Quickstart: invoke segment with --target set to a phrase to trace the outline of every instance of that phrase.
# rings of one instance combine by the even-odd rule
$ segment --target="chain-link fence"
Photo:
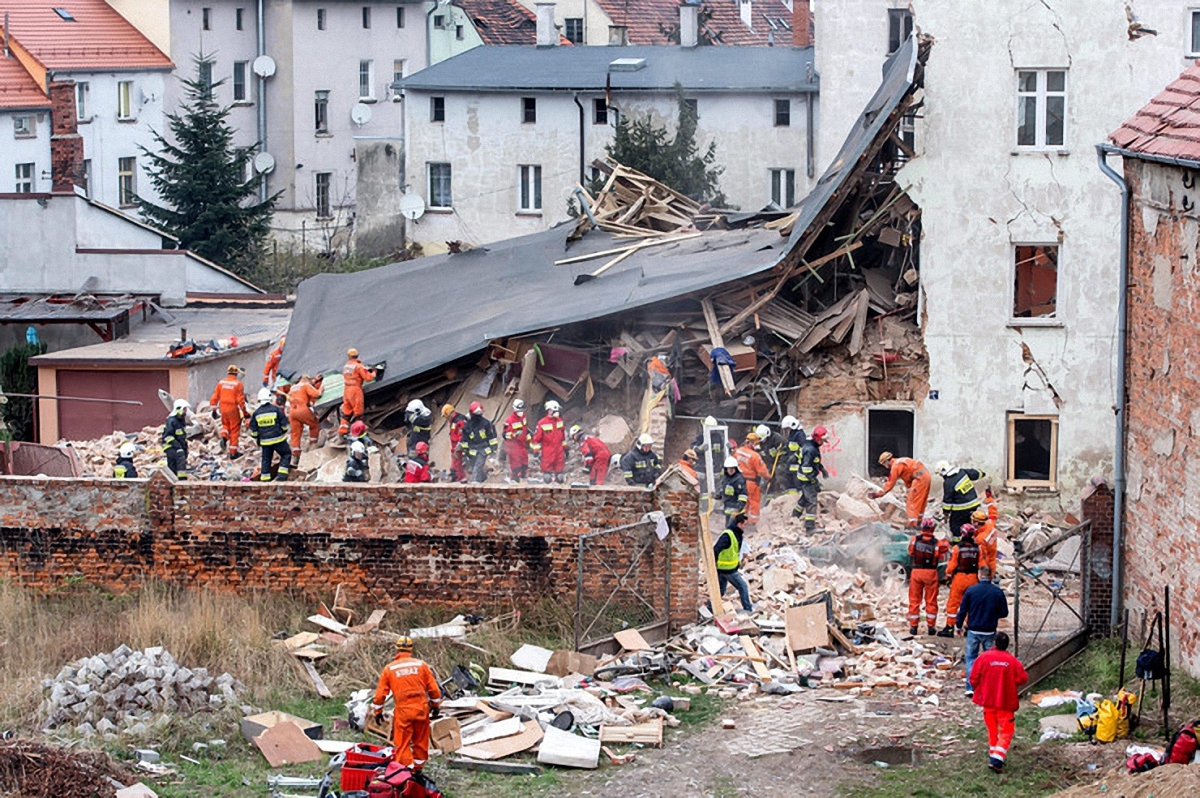
[[[1085,522],[1056,534],[1035,546],[1015,553],[1016,567],[1013,594],[1014,653],[1029,667],[1075,640],[1086,630],[1084,615],[1087,599],[1081,577],[1082,543],[1090,531],[1091,521]]]
[[[671,593],[670,570],[670,537],[659,541],[653,521],[641,521],[636,523],[581,535],[578,546],[578,569],[574,626],[576,648],[626,628],[634,628],[665,621],[669,618]]]

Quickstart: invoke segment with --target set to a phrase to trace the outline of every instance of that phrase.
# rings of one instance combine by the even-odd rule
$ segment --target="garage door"
[[[141,406],[135,405],[69,401],[58,401],[59,437],[70,440],[89,440],[109,434],[115,431],[134,432],[148,426],[162,424],[166,414],[157,391],[169,389],[169,372],[164,369],[139,371],[83,371],[61,370],[57,372],[57,395],[90,398],[132,400],[142,402]]]

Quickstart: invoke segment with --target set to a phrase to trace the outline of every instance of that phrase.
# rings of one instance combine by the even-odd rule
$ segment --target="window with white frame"
[[[332,218],[330,194],[331,188],[331,173],[327,172],[315,173],[315,204],[316,214],[318,218]]]
[[[1008,441],[1006,485],[1016,487],[1031,487],[1056,488],[1058,416],[1030,415],[1012,412],[1008,416]]]
[[[15,165],[15,193],[33,193],[35,182],[35,163],[19,163]]]
[[[375,100],[374,87],[374,73],[373,60],[360,60],[359,65],[359,98],[362,100]]]
[[[14,133],[14,138],[31,138],[36,137],[36,118],[32,115],[19,115],[13,117]]]
[[[1191,57],[1200,57],[1200,8],[1188,9],[1188,55]]]
[[[538,165],[520,165],[519,170],[519,207],[521,212],[540,212],[542,208],[542,167]]]
[[[565,27],[565,37],[573,44],[578,45],[583,44],[584,38],[584,22],[582,17],[576,18],[573,17],[564,19]]]
[[[405,59],[397,59],[393,61],[393,69],[392,84],[400,83],[404,77],[405,67]],[[397,102],[401,101],[402,97],[399,91],[393,89],[392,101]]]
[[[316,134],[327,134],[329,130],[328,104],[330,91],[325,90],[319,90],[315,92],[314,101],[314,129]]]
[[[1022,148],[1039,149],[1065,146],[1067,90],[1067,71],[1060,69],[1017,70],[1017,146]]]
[[[247,88],[247,82],[249,62],[243,61],[235,61],[233,65],[232,85],[233,99],[236,102],[246,102],[248,97]]]
[[[125,157],[118,160],[118,201],[120,206],[125,207],[133,206],[136,201],[136,157]]]
[[[133,81],[120,81],[117,85],[117,116],[119,120],[133,120]]]
[[[88,108],[87,102],[89,90],[89,82],[77,82],[75,88],[77,122],[89,122],[90,120],[87,114]]]
[[[770,170],[771,178],[771,199],[773,203],[782,208],[789,208],[795,204],[795,169],[776,168]]]
[[[1057,293],[1059,244],[1017,244],[1014,248],[1014,290],[1012,315],[1014,319],[1042,318],[1051,319],[1057,316],[1056,298]]]
[[[427,164],[428,174],[430,206],[434,208],[452,208],[452,179],[451,164],[442,162],[443,163],[431,163]]]

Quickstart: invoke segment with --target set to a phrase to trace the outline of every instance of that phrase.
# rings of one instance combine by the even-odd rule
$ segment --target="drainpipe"
[[[257,135],[259,143],[260,152],[267,152],[266,117],[266,104],[265,99],[266,79],[259,76],[257,82],[258,86],[257,109]],[[257,56],[266,55],[264,20],[264,0],[257,0]],[[265,202],[268,196],[268,188],[267,183],[268,177],[265,173],[260,176],[259,195],[259,202]]]
[[[431,51],[432,35],[431,31],[432,21],[432,17],[439,6],[439,0],[432,0],[430,7],[426,15],[425,35],[426,51],[426,67],[432,66],[432,55]]]
[[[809,179],[813,178],[815,173],[814,154],[814,104],[812,91],[805,94],[806,100],[806,174]]]
[[[1101,171],[1120,188],[1121,196],[1118,319],[1118,349],[1115,447],[1114,460],[1113,561],[1113,592],[1110,611],[1110,629],[1119,625],[1119,610],[1122,600],[1123,587],[1122,576],[1123,550],[1123,510],[1126,488],[1125,456],[1126,422],[1125,414],[1126,398],[1125,392],[1126,372],[1128,266],[1129,228],[1129,188],[1127,182],[1106,161],[1107,154],[1119,150],[1106,144],[1096,144],[1098,166]]]
[[[585,185],[585,110],[578,97],[578,93],[573,93],[573,99],[578,109],[579,129],[579,185]]]

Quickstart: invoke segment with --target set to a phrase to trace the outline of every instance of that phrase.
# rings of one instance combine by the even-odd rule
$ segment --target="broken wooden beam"
[[[701,300],[701,306],[711,342],[714,348],[724,348],[723,337],[711,298],[707,297]],[[732,396],[736,390],[731,368],[726,365],[719,365],[716,370],[727,395]]]

